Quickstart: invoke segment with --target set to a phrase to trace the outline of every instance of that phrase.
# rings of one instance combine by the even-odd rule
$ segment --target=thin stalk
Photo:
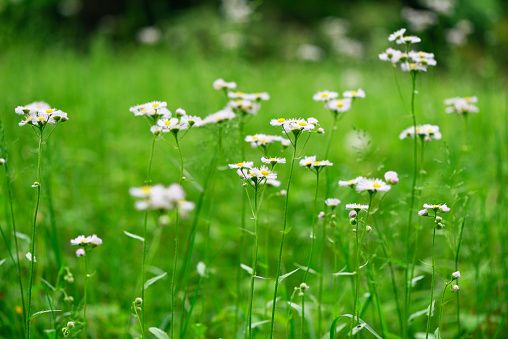
[[[465,223],[465,219],[464,219],[461,225],[460,232],[459,230],[459,235],[457,244],[457,248],[455,258],[455,271],[458,271],[458,265],[459,253],[462,239],[463,231]],[[460,338],[460,335],[461,331],[460,324],[460,306],[459,302],[460,300],[459,295],[459,291],[460,290],[456,291],[456,301],[457,313],[456,311],[457,319],[458,334]],[[457,285],[458,283],[458,277],[457,279]]]
[[[28,308],[26,316],[26,338],[30,339],[30,330],[31,328],[30,317],[32,298],[32,290],[34,270],[35,254],[35,247],[36,225],[40,199],[41,191],[41,181],[42,159],[42,144],[43,146],[42,129],[39,136],[40,137],[39,142],[38,157],[37,180],[38,183],[37,188],[37,195],[34,214],[32,227],[31,250],[32,259],[30,265],[29,285],[28,290]]]
[[[14,240],[15,246],[15,256],[12,255],[10,248],[7,244],[7,239],[2,231],[3,236],[11,258],[16,266],[22,304],[23,316],[23,324],[26,324],[26,313],[24,297],[24,293],[21,276],[21,270],[20,266],[19,253],[18,240],[15,220],[13,207],[11,185],[10,177],[8,169],[9,163],[9,159],[6,148],[4,142],[4,135],[3,126],[0,121],[0,146],[4,154],[6,162],[3,164],[5,172],[6,187],[7,195],[9,206],[9,212],[11,221]],[[16,261],[13,260],[16,258]]]
[[[176,290],[175,281],[177,270],[178,257],[179,237],[178,231],[179,217],[179,212],[178,207],[175,211],[175,249],[174,258],[172,279],[171,286],[171,321],[172,323],[170,332],[171,334],[171,338],[174,338],[175,319],[174,315],[175,303],[175,298]],[[173,134],[175,138],[176,145],[178,150],[180,159],[180,164],[179,183],[181,186],[183,179],[183,157],[177,134]]]
[[[254,216],[255,222],[255,250],[254,254],[252,271],[251,275],[250,298],[248,314],[248,320],[247,324],[248,328],[248,337],[252,339],[252,314],[254,293],[255,277],[256,270],[257,266],[259,241],[258,230],[258,184],[255,184],[254,210],[255,212]]]
[[[84,338],[86,339],[88,338],[87,333],[87,314],[86,316],[87,308],[87,295],[88,275],[88,251],[85,250],[85,257],[84,255],[85,261],[85,272],[84,291],[84,306],[83,310],[84,318]]]
[[[417,175],[417,149],[416,126],[416,119],[414,105],[415,97],[416,79],[417,73],[411,72],[412,83],[411,102],[411,112],[414,131],[413,146],[413,171],[410,206],[408,216],[408,221],[406,231],[406,240],[405,238],[406,254],[405,281],[404,280],[405,288],[405,315],[403,331],[403,339],[407,338],[407,321],[409,313],[410,297],[410,290],[408,285],[408,281],[410,260],[410,238],[412,217],[415,200],[415,195]]]
[[[305,319],[305,294],[303,294],[302,297],[302,309],[301,326],[301,338],[304,339],[305,337],[305,325],[304,327]]]
[[[246,196],[242,193],[241,220],[241,227],[239,241],[239,247],[238,258],[236,268],[237,268],[236,275],[236,285],[235,308],[235,319],[233,323],[234,325],[233,334],[234,336],[238,328],[239,314],[239,308],[241,289],[241,279],[242,271],[241,266],[243,254],[243,250],[245,239],[245,231],[246,223],[245,219],[246,215]],[[243,135],[244,133],[244,118],[242,115],[239,122],[239,140],[238,140],[241,152],[241,161],[245,161],[245,148]]]
[[[273,337],[273,333],[275,316],[276,304],[277,293],[279,282],[278,282],[281,271],[281,267],[283,248],[286,230],[287,221],[288,215],[288,207],[290,188],[291,181],[294,167],[294,163],[296,156],[296,148],[297,140],[295,137],[295,141],[293,147],[293,151],[290,169],[287,187],[286,190],[285,208],[284,215],[283,229],[281,235],[281,239],[278,260],[276,277],[275,282],[274,294],[273,301],[271,318],[270,333],[270,339],[274,338]]]
[[[399,320],[399,329],[402,334],[402,329],[403,325],[402,314],[400,306],[399,298],[397,290],[397,286],[395,280],[395,275],[392,262],[388,260],[388,265],[389,267],[392,285],[392,288],[396,305],[397,312]],[[383,252],[386,258],[388,258],[388,254],[383,239],[381,242]]]
[[[305,272],[303,282],[306,283],[306,281],[312,262],[314,249],[315,239],[315,221],[317,209],[317,200],[319,188],[319,172],[316,172],[316,185],[314,201],[313,209],[312,222],[312,234],[311,247],[310,251],[309,260],[306,271]]]
[[[351,339],[353,335],[352,331],[354,326],[355,320],[356,310],[359,297],[359,262],[360,252],[359,254],[360,243],[359,230],[358,215],[354,218],[356,218],[356,227],[357,225],[356,232],[356,251],[355,274],[355,297],[353,307],[352,317],[350,325],[350,332],[349,336]]]
[[[435,213],[434,220],[433,234],[432,251],[432,272],[431,289],[431,293],[430,300],[428,317],[426,333],[426,339],[428,339],[428,334],[429,336],[431,318],[432,310],[433,294],[434,290],[435,274],[435,258],[434,254],[435,250],[435,244],[436,224],[435,224],[437,213]]]
[[[146,338],[145,335],[145,302],[146,304],[145,295],[145,290],[144,286],[146,277],[145,274],[145,269],[147,244],[147,232],[148,212],[146,209],[144,219],[144,225],[143,230],[144,228],[143,239],[144,237],[143,246],[142,271],[141,296],[142,301],[141,306],[141,319],[142,329],[141,327],[142,334],[142,338]],[[147,177],[145,181],[145,185],[150,185],[151,181],[150,176],[154,150],[155,143],[156,139],[156,135],[154,133],[153,137],[151,147],[147,171]]]
[[[441,339],[442,337],[442,318],[444,305],[444,301],[445,293],[447,288],[451,282],[446,282],[444,287],[443,289],[440,306],[440,310],[439,319],[438,323],[439,335],[436,339]]]

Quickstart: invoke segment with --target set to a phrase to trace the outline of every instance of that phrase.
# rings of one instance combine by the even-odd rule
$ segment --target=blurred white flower
[[[432,139],[438,140],[442,138],[440,131],[438,126],[428,124],[416,126],[416,135],[422,138],[426,141],[430,141]],[[406,138],[414,138],[415,134],[415,130],[413,126],[411,126],[402,131],[398,138],[402,140]]]
[[[325,56],[325,51],[321,48],[317,46],[309,44],[301,44],[297,49],[295,55],[296,53],[296,58],[300,60],[305,61],[317,62],[322,60]]]
[[[265,158],[267,157],[262,157],[261,160],[263,163],[268,164],[274,165],[277,164],[285,164],[287,159],[278,157],[273,157]]]
[[[407,29],[403,28],[391,34],[390,35],[388,39],[390,41],[394,41],[399,39],[403,37],[403,36]]]
[[[214,124],[224,122],[224,121],[233,119],[236,116],[234,112],[228,107],[215,113],[209,115],[203,119],[203,123],[206,124]]]
[[[173,184],[168,187],[159,184],[154,186],[135,187],[130,189],[130,194],[135,197],[142,199],[135,202],[135,207],[139,210],[169,210],[178,209],[183,212],[194,209],[194,203],[185,200],[185,194],[181,186],[177,184]]]
[[[365,191],[376,192],[386,192],[390,190],[391,186],[387,184],[382,180],[380,179],[375,179],[361,178],[355,186],[356,191],[359,192]]]
[[[450,211],[450,208],[445,204],[425,204],[422,206],[426,209],[431,209],[435,211],[436,212],[441,212],[446,213]]]
[[[251,161],[245,161],[243,162],[242,162],[234,164],[228,164],[228,165],[230,169],[247,168],[252,168],[253,166],[253,162]]]
[[[136,38],[139,43],[147,45],[153,45],[157,44],[160,40],[162,34],[159,28],[154,26],[147,26],[149,27],[144,27],[139,30],[136,35]]]
[[[358,90],[354,91],[347,91],[343,93],[343,96],[346,98],[365,98],[365,93],[360,87]]]
[[[464,114],[469,113],[479,113],[479,108],[473,104],[478,102],[476,95],[471,97],[465,97],[463,98],[459,97],[447,99],[443,102],[449,107],[446,107],[445,112],[448,113]]]
[[[85,255],[85,250],[82,248],[80,248],[76,250],[76,255],[77,257],[81,257]]]
[[[330,100],[338,97],[338,93],[337,92],[327,91],[321,91],[323,92],[318,92],[313,96],[313,100],[318,101],[328,101]]]
[[[408,7],[404,7],[401,12],[401,16],[408,22],[410,29],[419,32],[423,31],[434,25],[438,23],[438,19],[435,13],[431,11],[423,10],[418,10]]]
[[[398,183],[399,181],[398,175],[397,172],[393,171],[387,171],[384,175],[384,177],[387,183],[393,185]]]
[[[213,84],[213,88],[216,90],[221,90],[225,88],[228,89],[235,89],[237,85],[235,82],[226,82],[222,78],[215,80]]]
[[[384,53],[379,54],[379,59],[383,61],[389,61],[393,63],[391,64],[395,64],[399,62],[405,54],[405,53],[402,52],[398,50],[392,48],[388,48]]]
[[[325,204],[332,208],[332,209],[339,205],[341,201],[338,199],[332,198],[330,198],[325,200]]]
[[[32,256],[31,252],[29,252],[24,256],[30,261],[32,261]],[[33,261],[36,262],[37,262],[36,258],[37,257],[33,256]]]
[[[345,186],[354,187],[359,181],[365,179],[361,176],[358,177],[354,179],[343,181],[344,180],[339,180],[338,182],[339,186]]]
[[[348,210],[356,210],[354,211],[359,212],[361,210],[367,210],[369,206],[367,205],[365,205],[353,203],[351,204],[346,204],[345,208]]]

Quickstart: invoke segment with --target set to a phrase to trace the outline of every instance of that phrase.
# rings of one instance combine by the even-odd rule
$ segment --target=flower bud
[[[71,296],[68,296],[64,297],[64,302],[68,303],[72,303],[74,300],[75,299]]]
[[[436,229],[441,229],[445,228],[445,225],[442,223],[437,223],[436,227],[438,228]]]
[[[285,190],[281,190],[280,193],[282,196],[286,196],[287,195],[287,191]]]
[[[461,277],[460,272],[461,271],[455,271],[457,272],[453,272],[452,275],[453,278],[457,279]]]
[[[351,225],[356,225],[357,221],[356,218],[351,218],[349,222],[350,222]]]
[[[357,212],[355,210],[351,210],[349,213],[349,217],[352,218],[356,217],[357,216]]]
[[[352,232],[356,233],[356,229],[352,229]]]
[[[325,132],[323,128],[319,128],[317,131],[318,134],[323,134],[324,136]]]
[[[170,221],[170,217],[168,215],[164,214],[159,217],[158,222],[160,226],[165,227],[169,225],[171,220]]]
[[[426,209],[422,209],[424,210],[420,210],[418,213],[419,216],[427,216],[428,214],[428,210]]]
[[[459,291],[460,287],[459,289],[459,286],[455,284],[452,288],[452,291],[455,292]]]
[[[442,217],[438,216],[436,216],[436,221],[440,222],[441,221],[443,220]]]
[[[6,162],[7,161],[3,158],[0,158],[0,166],[4,165]]]
[[[326,214],[322,211],[321,211],[318,216],[318,220],[319,218],[321,220],[325,215]]]
[[[372,231],[372,227],[370,226],[366,226],[366,232],[369,233]]]
[[[136,305],[141,305],[143,302],[142,298],[138,297],[137,297],[134,302]]]
[[[67,323],[67,327],[73,327],[71,328],[75,327],[75,322],[74,321],[70,321]]]
[[[33,185],[31,186],[34,188],[41,186],[40,185],[40,183],[36,181],[35,181]]]
[[[85,250],[82,248],[80,248],[76,250],[76,255],[77,257],[81,257],[85,255]]]

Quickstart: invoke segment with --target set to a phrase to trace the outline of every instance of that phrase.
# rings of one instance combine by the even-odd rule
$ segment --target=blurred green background
[[[38,235],[34,311],[48,309],[40,277],[54,283],[58,266],[52,228],[57,228],[61,265],[69,265],[77,280],[65,289],[79,301],[82,295],[81,265],[68,241],[78,235],[97,233],[105,242],[91,254],[91,268],[97,272],[90,284],[91,335],[96,338],[135,337],[136,325],[129,316],[141,264],[141,243],[125,236],[122,230],[141,235],[143,214],[135,210],[127,189],[143,184],[151,139],[147,123],[128,112],[130,106],[152,100],[166,100],[171,111],[179,107],[202,117],[219,110],[227,103],[222,94],[211,88],[216,78],[236,81],[243,92],[267,91],[272,97],[246,125],[246,133],[280,134],[279,130],[269,125],[269,119],[279,117],[317,117],[327,132],[332,118],[311,95],[325,89],[341,92],[362,87],[368,98],[356,102],[339,126],[331,154],[333,182],[358,176],[381,177],[385,170],[398,170],[402,181],[386,198],[374,225],[390,240],[392,257],[402,261],[401,231],[405,226],[412,165],[411,142],[397,137],[412,121],[406,110],[410,91],[409,75],[397,72],[406,104],[402,105],[393,80],[391,66],[378,60],[377,54],[391,46],[386,37],[401,26],[422,38],[421,49],[435,53],[438,65],[419,77],[416,107],[419,122],[440,125],[444,140],[432,142],[427,149],[421,202],[448,202],[454,213],[447,214],[448,230],[439,236],[438,263],[439,283],[453,271],[452,247],[461,219],[467,218],[461,261],[464,326],[469,337],[492,338],[506,313],[507,288],[506,231],[508,121],[507,117],[506,68],[508,57],[508,4],[504,1],[288,1],[247,2],[239,0],[211,1],[46,1],[0,0],[0,94],[0,118],[4,127],[13,181],[15,212],[20,233],[29,234],[36,163],[37,141],[28,127],[19,127],[14,108],[41,99],[68,113],[70,120],[57,129],[45,149],[45,179],[51,191],[52,207],[46,190],[42,198]],[[227,163],[240,161],[235,124],[227,131],[212,202],[208,199],[199,226],[193,266],[205,259],[203,231],[211,224],[212,252],[225,248],[210,266],[207,294],[200,297],[193,321],[207,325],[207,338],[226,336],[223,324],[231,321],[234,292],[229,283],[235,279],[241,185],[235,174],[225,169]],[[285,256],[286,272],[307,261],[314,175],[297,167],[291,204],[293,231],[288,234]],[[20,299],[13,265],[8,259],[0,268],[0,337],[20,338],[21,318],[15,311]],[[205,168],[215,148],[215,134],[208,128],[191,130],[182,143],[186,171],[201,185]],[[267,232],[261,246],[268,247],[268,277],[274,277],[283,202],[279,195],[272,196],[263,231]],[[147,294],[148,325],[168,329],[169,278],[153,285]],[[375,258],[377,280],[392,333],[397,331],[396,315],[385,261],[380,253],[379,240],[376,235],[369,246]],[[162,141],[156,144],[152,181],[167,184],[178,180],[177,153]],[[478,95],[480,114],[471,116],[467,138],[461,118],[445,114],[443,100],[450,97]],[[154,250],[152,265],[170,273],[173,254],[173,227],[159,229],[151,222],[149,232],[162,232],[161,246]],[[418,272],[427,274],[414,293],[413,312],[428,306],[429,268],[420,262]],[[264,304],[271,298],[261,282],[255,304],[256,321],[264,320]],[[431,237],[429,224],[421,239],[419,260],[429,262]],[[325,137],[317,135],[310,140],[306,154],[322,156]],[[356,193],[333,186],[332,193],[345,203],[359,201]],[[40,316],[33,325],[39,339],[51,325],[50,316]],[[351,237],[345,211],[336,212],[344,239]],[[28,242],[21,240],[20,254],[26,287]],[[195,201],[199,193],[192,182],[183,183],[189,199]],[[444,321],[449,333],[455,333],[453,305]],[[347,283],[340,313],[352,312]],[[296,274],[284,281],[289,294],[303,277]],[[425,318],[421,316],[411,325],[412,334],[424,330]],[[188,288],[190,295],[197,288],[198,274],[193,270]],[[181,226],[181,240],[188,238],[189,219]],[[0,226],[9,231],[8,217],[1,211]],[[369,311],[366,319],[378,330],[375,316]],[[258,159],[258,151],[248,149],[248,159]],[[4,244],[0,244],[0,260],[8,256]],[[280,168],[280,181],[287,180],[287,168]],[[0,206],[8,206],[1,186]],[[400,283],[403,271],[397,266],[395,275]],[[282,320],[278,320],[279,338],[283,338]],[[335,301],[330,293],[324,300],[331,306]],[[309,282],[316,293],[317,280],[314,276]],[[207,313],[201,309],[203,299],[208,300]],[[332,262],[327,260],[326,271],[332,272]],[[244,260],[250,264],[250,246]],[[463,143],[470,146],[461,154]],[[60,325],[71,319],[63,316]]]

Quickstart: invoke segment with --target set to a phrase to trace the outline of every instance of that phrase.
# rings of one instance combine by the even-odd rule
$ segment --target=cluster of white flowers
[[[225,108],[215,113],[209,115],[203,119],[203,123],[206,124],[216,124],[224,122],[228,120],[232,120],[236,116],[234,112],[228,107]]]
[[[317,119],[311,117],[306,120],[301,118],[297,119],[284,119],[286,118],[272,119],[269,123],[273,126],[282,126],[283,130],[283,133],[288,134],[292,132],[296,135],[299,135],[303,131],[311,131],[315,129],[319,125]]]
[[[166,133],[170,132],[177,133],[181,130],[186,130],[193,126],[200,127],[204,125],[203,121],[200,117],[187,115],[185,110],[178,108],[175,113],[177,114],[174,118],[169,110],[162,116],[157,121],[155,125],[151,127],[150,131],[155,134]]]
[[[318,172],[323,168],[327,166],[334,166],[332,165],[334,164],[327,160],[318,161],[316,160],[316,156],[307,156],[300,160],[299,165],[307,168],[316,170]]]
[[[135,207],[139,210],[154,210],[167,211],[177,209],[184,214],[189,211],[194,209],[194,203],[185,200],[185,193],[182,187],[178,184],[171,184],[169,187],[160,184],[151,186],[134,187],[130,189],[130,194],[134,197],[142,199],[135,202]]]
[[[437,64],[433,53],[428,53],[420,51],[415,51],[403,52],[389,47],[385,52],[379,54],[379,59],[383,61],[390,61],[395,66],[400,62],[401,70],[407,72],[412,72],[427,71],[427,66],[434,66]],[[415,36],[405,36],[406,29],[403,28],[391,34],[388,39],[390,41],[394,41],[398,44],[403,44],[409,47],[410,44],[418,43],[422,40]]]
[[[147,103],[134,106],[129,109],[135,116],[141,116],[152,117],[156,119],[161,116],[166,115],[172,115],[167,108],[167,102],[163,101],[152,101]]]
[[[433,139],[440,140],[442,137],[438,126],[428,124],[416,126],[416,135],[420,137],[427,142]],[[414,126],[411,126],[402,131],[400,135],[399,134],[399,139],[411,138],[415,138],[415,131]]]
[[[327,91],[317,92],[312,98],[316,101],[324,102],[325,108],[335,113],[343,113],[349,111],[352,105],[352,101],[356,98],[365,98],[365,93],[361,88],[353,91],[347,91],[343,93],[343,99],[338,99],[339,95],[337,92]]]
[[[67,121],[68,119],[67,113],[52,107],[48,104],[44,102],[34,102],[30,104],[25,106],[19,106],[15,108],[15,113],[23,116],[23,120],[19,122],[19,126],[23,126],[27,124],[42,128],[48,124],[55,124]]]
[[[447,99],[443,102],[449,107],[446,107],[445,112],[448,113],[464,114],[469,113],[479,113],[479,108],[474,104],[478,102],[476,95],[471,97],[458,97]]]
[[[275,166],[277,164],[284,164],[286,163],[286,159],[285,158],[275,157],[263,157],[262,156],[261,161],[266,164],[270,164],[273,166]]]
[[[77,245],[81,247],[76,252],[76,256],[80,257],[85,255],[85,248],[93,248],[102,244],[102,239],[93,234],[94,235],[86,237],[83,235],[81,235],[74,239],[70,240],[71,245]]]
[[[264,92],[250,93],[246,93],[238,91],[234,92],[229,90],[236,89],[237,85],[235,82],[227,82],[222,79],[217,79],[213,85],[214,89],[219,90],[224,90],[227,96],[230,100],[227,105],[227,108],[237,113],[246,114],[250,114],[254,115],[258,112],[261,107],[261,101],[265,101],[270,99],[269,93]]]
[[[281,142],[283,146],[288,146],[290,145],[290,141],[280,136],[261,134],[256,134],[254,135],[247,135],[245,139],[245,141],[251,143],[252,148],[259,147],[265,147],[269,144],[271,144],[277,141],[277,142]]]
[[[233,89],[235,89],[237,85],[235,82],[227,82],[220,78],[220,79],[215,80],[213,84],[213,88],[216,90]]]
[[[338,199],[333,198],[329,198],[325,200],[325,204],[331,208],[332,210],[339,205],[341,201]]]
[[[277,174],[275,173],[266,166],[264,165],[258,168],[256,167],[244,167],[237,169],[237,173],[242,181],[248,181],[254,186],[267,183],[268,180],[277,180]]]

